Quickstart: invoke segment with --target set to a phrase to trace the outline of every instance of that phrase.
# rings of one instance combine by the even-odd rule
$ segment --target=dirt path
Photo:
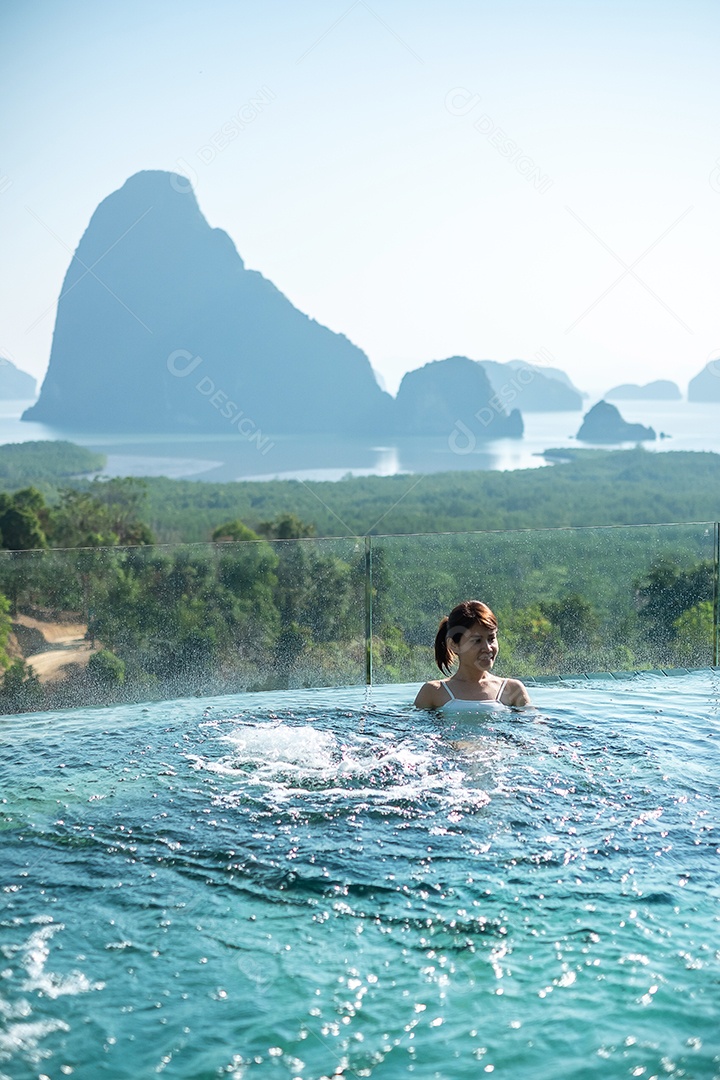
[[[65,673],[62,669],[71,664],[78,664],[85,666],[88,662],[93,652],[98,650],[99,646],[93,647],[86,643],[81,647],[73,649],[51,649],[25,658],[26,663],[33,668],[41,683],[56,681],[64,677]]]
[[[91,645],[85,638],[87,625],[80,623],[47,622],[22,614],[13,617],[13,631],[19,644],[24,644],[26,653],[24,657],[25,662],[33,668],[41,683],[56,681],[65,677],[66,673],[64,669],[69,665],[78,665],[85,666],[93,653],[101,648],[100,644]],[[48,646],[43,648],[43,641]]]
[[[59,644],[69,644],[73,642],[83,642],[88,627],[80,623],[55,623],[42,621],[20,613],[12,619],[13,623],[39,632],[48,643]]]

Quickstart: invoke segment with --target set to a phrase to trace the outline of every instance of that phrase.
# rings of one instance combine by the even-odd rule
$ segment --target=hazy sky
[[[0,0],[2,42],[0,176],[0,353],[40,378],[48,363],[57,297],[70,258],[97,204],[139,169],[174,169],[191,177],[208,222],[229,232],[247,266],[268,276],[298,308],[360,345],[393,392],[405,370],[454,354],[500,360],[537,358],[564,368],[582,390],[604,390],[618,382],[673,377],[681,387],[720,351],[720,267],[716,252],[720,207],[720,82],[717,65],[720,18],[718,0],[556,0],[475,0],[267,0],[171,0]]]

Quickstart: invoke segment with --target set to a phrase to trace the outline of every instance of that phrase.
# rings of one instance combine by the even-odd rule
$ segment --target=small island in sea
[[[0,401],[9,400],[28,400],[34,398],[36,393],[36,381],[33,377],[16,366],[13,362],[0,356]]]
[[[395,402],[395,425],[397,433],[407,435],[448,435],[458,428],[475,436],[485,430],[485,438],[523,437],[523,422],[519,409],[513,409],[509,414],[499,400],[493,407],[496,396],[483,365],[466,357],[457,356],[438,361],[434,361],[406,373],[401,382]]]
[[[709,362],[700,373],[690,380],[688,387],[688,402],[720,402],[720,357]]]
[[[574,386],[566,374],[559,369],[532,364],[522,360],[513,360],[502,363],[491,360],[478,361],[486,371],[495,394],[507,406],[513,404],[524,412],[579,411],[582,407],[584,395]]]
[[[653,441],[658,437],[652,427],[646,427],[638,423],[630,423],[625,421],[616,407],[602,399],[588,411],[583,418],[583,422],[576,436],[577,440],[594,443],[618,443],[632,441]]]
[[[677,384],[670,380],[656,380],[649,383],[642,385],[628,383],[619,385],[608,391],[603,398],[607,401],[618,400],[651,400],[655,401],[682,400],[682,395]]]

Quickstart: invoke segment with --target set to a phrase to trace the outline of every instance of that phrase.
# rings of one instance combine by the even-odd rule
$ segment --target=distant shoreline
[[[594,448],[590,444],[578,444],[575,438],[585,411],[571,412],[524,414],[525,432],[523,438],[486,440],[480,430],[470,453],[457,453],[450,448],[448,438],[411,436],[383,440],[376,437],[345,439],[330,435],[306,436],[274,435],[271,453],[261,454],[238,434],[79,433],[19,420],[29,402],[6,401],[0,404],[0,444],[38,440],[68,440],[106,455],[107,463],[102,476],[163,476],[212,482],[290,480],[339,482],[347,476],[382,476],[460,471],[509,471],[544,468],[556,461],[558,452]],[[720,404],[680,401],[625,401],[620,406],[624,420],[646,424],[669,436],[644,445],[651,453],[680,450],[720,452]],[[635,443],[596,445],[599,450],[627,449]]]

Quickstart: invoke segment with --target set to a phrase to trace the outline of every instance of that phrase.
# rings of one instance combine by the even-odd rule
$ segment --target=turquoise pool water
[[[646,676],[623,682],[586,682],[534,689],[538,711],[479,719],[430,717],[410,708],[414,687],[288,692],[7,718],[1,721],[0,1077],[5,1078],[301,1078],[342,1077],[541,1080],[720,1076],[720,764],[720,676],[707,671],[676,678]]]

